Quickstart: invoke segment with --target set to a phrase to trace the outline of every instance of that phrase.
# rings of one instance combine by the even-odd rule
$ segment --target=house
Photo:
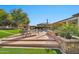
[[[47,25],[51,27],[50,28],[56,29],[57,27],[62,26],[65,24],[74,24],[78,26],[79,26],[79,13],[75,14],[68,18],[54,23],[49,24]]]

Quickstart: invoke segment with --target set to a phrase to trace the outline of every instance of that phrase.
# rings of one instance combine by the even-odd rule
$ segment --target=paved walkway
[[[20,38],[16,40],[15,41],[16,37],[13,39],[14,38],[10,38],[6,40],[1,41],[2,43],[0,45],[3,47],[7,47],[5,46],[9,47],[7,46],[11,47],[9,46],[14,47],[47,47],[58,48],[59,46],[59,44],[52,38],[51,40],[50,38],[47,34],[46,36],[46,32],[39,32],[39,34],[37,33],[36,32],[36,36],[31,37],[27,37],[23,38],[22,36],[19,36]]]

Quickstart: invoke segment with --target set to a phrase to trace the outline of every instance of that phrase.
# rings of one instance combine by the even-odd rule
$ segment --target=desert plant
[[[72,24],[66,24],[60,27],[58,27],[59,33],[59,35],[68,39],[71,39],[72,37],[72,35],[77,35],[78,37],[79,33],[78,27]]]

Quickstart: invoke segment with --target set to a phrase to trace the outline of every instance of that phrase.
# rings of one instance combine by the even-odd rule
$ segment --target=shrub
[[[66,24],[60,27],[58,27],[59,33],[59,35],[68,39],[71,39],[72,38],[72,34],[73,35],[79,36],[79,31],[77,26],[72,24]]]

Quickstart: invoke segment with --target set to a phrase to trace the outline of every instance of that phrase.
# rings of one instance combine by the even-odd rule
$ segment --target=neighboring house
[[[65,24],[77,24],[75,25],[79,26],[79,13],[75,14],[68,18],[54,23],[48,24],[48,25],[54,29]]]
[[[0,29],[15,29],[16,27],[4,26],[0,26]]]
[[[77,24],[75,25],[79,26],[79,13],[75,14],[68,18],[57,22],[52,23],[48,23],[48,21],[45,23],[41,23],[36,25],[38,26],[31,26],[31,29],[35,29],[33,28],[40,29],[56,29],[56,28],[64,25],[65,24]]]

